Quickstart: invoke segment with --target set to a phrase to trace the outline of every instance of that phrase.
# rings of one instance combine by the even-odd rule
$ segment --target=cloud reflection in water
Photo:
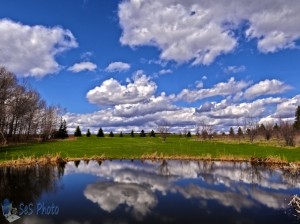
[[[65,171],[65,175],[76,173],[88,173],[101,177],[97,183],[89,184],[84,191],[84,196],[89,200],[99,205],[104,211],[111,212],[115,210],[121,205],[125,205],[129,207],[133,216],[139,220],[151,212],[159,203],[158,194],[162,195],[177,194],[186,199],[196,199],[200,201],[204,210],[207,205],[207,201],[210,200],[214,201],[225,207],[233,207],[238,213],[243,209],[261,206],[265,206],[272,209],[283,209],[287,208],[286,199],[290,197],[286,190],[292,188],[299,189],[299,177],[289,174],[277,169],[268,169],[264,167],[255,167],[248,163],[242,163],[191,161],[155,161],[157,162],[146,161],[142,162],[138,161],[133,162],[127,161],[104,161],[100,167],[96,161],[90,161],[89,165],[81,162],[77,169],[73,163],[68,163]]]

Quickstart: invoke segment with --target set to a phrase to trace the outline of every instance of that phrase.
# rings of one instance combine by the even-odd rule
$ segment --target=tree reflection
[[[76,160],[75,159],[74,164],[77,169],[80,163],[80,160]]]
[[[35,202],[44,192],[55,192],[57,188],[58,180],[62,175],[59,174],[59,172],[63,173],[64,168],[60,167],[60,168],[53,166],[49,165],[41,166],[35,165],[37,166],[23,167],[6,167],[0,169],[0,198],[1,202],[4,198],[8,198],[16,204],[19,204],[20,202],[27,203]]]
[[[170,174],[170,172],[168,166],[168,162],[166,160],[162,160],[162,161],[159,167],[158,168],[160,174],[165,176],[169,176]]]

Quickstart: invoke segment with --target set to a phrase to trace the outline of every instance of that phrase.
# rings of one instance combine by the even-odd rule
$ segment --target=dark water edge
[[[9,199],[18,210],[18,215],[22,218],[12,223],[43,223],[48,224],[61,223],[66,224],[89,223],[238,223],[300,223],[293,210],[287,205],[293,194],[300,194],[300,172],[294,172],[242,162],[181,161],[176,160],[146,161],[113,160],[95,161],[90,161],[77,161],[57,166],[47,165],[15,168],[11,167],[0,168],[0,200]],[[8,223],[3,216],[1,210],[0,223]]]

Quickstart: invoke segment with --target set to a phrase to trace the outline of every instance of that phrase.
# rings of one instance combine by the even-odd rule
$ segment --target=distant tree
[[[264,124],[262,123],[258,126],[257,131],[258,135],[264,136],[265,135],[265,131],[266,129]]]
[[[201,121],[199,125],[198,124],[198,129],[201,130],[201,136],[204,140],[208,138],[208,139],[212,139],[213,138],[214,130],[213,126],[208,124],[204,121]],[[197,132],[197,129],[196,130]]]
[[[209,136],[209,135],[206,129],[203,129],[201,133],[201,136],[203,140],[206,140]]]
[[[160,137],[164,140],[162,141],[165,142],[170,133],[169,134],[170,127],[168,123],[167,122],[163,122],[158,126],[158,130],[157,128],[159,135],[160,133]]]
[[[86,137],[90,137],[91,136],[90,129],[88,129],[86,135]]]
[[[119,135],[119,137],[123,137],[123,135],[122,130]]]
[[[150,137],[155,137],[155,133],[153,129],[150,133]]]
[[[264,130],[263,132],[265,139],[269,141],[271,139],[273,131],[273,125],[270,123],[266,123],[264,126]]]
[[[244,134],[240,126],[238,129],[237,135],[240,137],[243,137]]]
[[[196,135],[199,139],[200,135],[201,137],[200,132],[200,127],[197,126],[196,129]]]
[[[295,130],[293,127],[293,125],[286,121],[281,121],[280,126],[280,130],[279,128],[281,135],[285,141],[285,145],[288,146],[294,146]]]
[[[188,130],[187,137],[192,137],[190,130],[189,132]]]
[[[98,137],[104,137],[104,133],[101,127],[98,131],[97,136]]]
[[[68,134],[66,121],[61,118],[60,126],[58,130],[54,135],[55,135],[54,137],[56,138],[63,139],[68,137]]]
[[[298,131],[300,130],[300,106],[298,106],[295,113],[295,122],[294,120],[293,128]]]
[[[245,129],[247,134],[249,138],[250,143],[253,143],[258,131],[257,132],[258,128],[257,118],[252,117],[248,117],[244,119],[244,129]]]
[[[186,137],[187,135],[188,130],[185,128],[183,130],[183,136]]]
[[[133,129],[130,134],[130,137],[134,137],[135,136],[134,131]]]
[[[278,142],[279,142],[280,136],[280,128],[278,124],[276,122],[275,125],[273,127],[272,133],[274,134]]]
[[[237,133],[238,139],[240,143],[241,139],[242,138],[244,137],[244,134],[241,128],[242,127],[239,127]]]
[[[82,135],[81,131],[79,126],[78,125],[74,134],[75,137],[81,137]]]
[[[114,137],[114,135],[112,131],[110,131],[109,137]]]
[[[146,137],[146,135],[144,131],[145,130],[141,130],[140,137]]]
[[[261,122],[260,128],[261,130],[265,130],[266,128],[264,124],[262,123]]]
[[[230,137],[234,137],[235,136],[234,129],[231,127],[229,131],[229,135]]]

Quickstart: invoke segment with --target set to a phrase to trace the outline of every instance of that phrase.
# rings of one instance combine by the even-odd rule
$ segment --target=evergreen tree
[[[82,135],[81,131],[79,126],[78,125],[74,134],[75,137],[81,137]]]
[[[279,130],[279,127],[277,123],[276,122],[273,128],[273,130],[277,130],[275,131]]]
[[[109,137],[114,137],[114,135],[112,131],[111,131],[109,135]]]
[[[61,118],[61,121],[59,129],[54,135],[55,138],[63,139],[68,137],[68,133],[67,128],[66,121]]]
[[[97,136],[98,137],[104,137],[104,133],[101,127],[98,131]]]
[[[91,136],[90,129],[88,129],[86,135],[86,137],[90,137]]]
[[[150,137],[155,137],[155,132],[152,130],[150,133]]]
[[[246,131],[247,135],[250,135],[251,133],[251,131],[248,127]]]
[[[262,123],[260,126],[260,128],[262,131],[266,130],[265,125]]]
[[[244,135],[242,130],[240,126],[238,129],[237,135],[238,134],[239,137],[243,137],[243,135]]]
[[[229,136],[232,137],[236,136],[235,135],[233,128],[231,127],[229,132]]]
[[[293,126],[294,129],[299,130],[300,130],[300,106],[298,106],[295,113],[295,120]]]
[[[130,137],[134,137],[134,131],[132,130],[130,134]]]
[[[144,131],[145,130],[141,130],[140,137],[146,137],[146,135]]]
[[[190,130],[189,132],[188,130],[187,137],[192,137]]]
[[[123,137],[123,135],[122,130],[119,135],[119,137]]]

